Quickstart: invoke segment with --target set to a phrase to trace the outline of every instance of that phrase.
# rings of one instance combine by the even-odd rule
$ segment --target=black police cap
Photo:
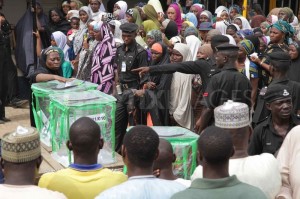
[[[134,23],[125,23],[121,25],[120,28],[122,31],[122,32],[129,33],[135,33],[138,29],[138,25]]]
[[[267,103],[270,103],[276,100],[278,100],[282,99],[289,98],[291,97],[291,93],[289,87],[285,86],[287,85],[277,84],[271,84],[267,89],[266,93],[265,94],[264,98]]]
[[[236,46],[231,44],[225,44],[227,43],[223,44],[222,44],[215,47],[217,52],[222,51],[238,51],[239,49],[240,48]]]
[[[269,58],[271,61],[286,62],[291,62],[291,58],[289,54],[286,52],[273,52],[269,54],[268,53]]]

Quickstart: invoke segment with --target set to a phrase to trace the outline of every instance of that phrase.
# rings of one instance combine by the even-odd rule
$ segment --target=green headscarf
[[[288,43],[289,38],[292,38],[295,32],[294,28],[287,22],[282,20],[280,20],[278,21],[269,27],[271,28],[273,27],[279,30],[285,34],[285,43],[288,44],[289,42]]]
[[[152,20],[155,23],[157,27],[156,29],[159,29],[161,25],[159,21],[158,20],[158,15],[156,11],[152,5],[146,4],[148,5],[145,5],[142,9],[145,14],[146,15],[148,20]]]
[[[132,9],[128,9],[126,12],[126,14],[130,15],[132,18],[133,16],[134,22],[135,23],[140,27],[141,23],[142,25],[142,20],[139,12],[137,8],[130,8]]]

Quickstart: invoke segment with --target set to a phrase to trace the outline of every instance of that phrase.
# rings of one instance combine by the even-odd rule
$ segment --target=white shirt
[[[178,178],[175,180],[174,181],[179,183],[187,187],[187,188],[190,187],[191,183],[191,180],[187,180],[182,178]]]
[[[148,176],[137,176],[131,177],[125,182],[117,186],[111,188],[101,193],[96,199],[170,199],[172,195],[187,188],[185,186],[177,182],[170,180],[159,179],[151,175]]]
[[[264,153],[260,155],[250,156],[244,158],[234,159],[230,159],[229,164],[229,175],[236,175],[238,179],[242,182],[246,183],[261,189],[269,199],[274,199],[279,191],[281,186],[281,179],[278,162],[272,154]],[[197,178],[203,178],[202,170],[202,166],[199,165],[196,169],[191,177],[192,181]]]
[[[300,127],[299,125],[295,127],[287,134],[287,135],[280,149],[278,154],[277,159],[279,162],[281,175],[282,177],[282,186],[278,196],[283,196],[287,199],[299,199],[300,197],[300,143],[299,145],[300,137]]]
[[[5,184],[1,184],[0,187],[0,198],[3,199],[42,199],[40,198],[47,199],[68,199],[61,193],[57,192],[31,185],[21,186],[9,185]]]

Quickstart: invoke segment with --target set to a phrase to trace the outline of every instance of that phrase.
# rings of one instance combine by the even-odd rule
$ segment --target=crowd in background
[[[37,30],[29,35],[24,28],[24,23],[18,23],[16,27],[16,37],[31,42],[36,39],[35,53],[38,58],[37,68],[27,64],[21,69],[29,80],[30,84],[54,80],[66,82],[73,78],[98,84],[97,90],[116,97],[117,101],[116,118],[116,151],[122,154],[124,162],[128,168],[128,177],[118,174],[98,190],[95,183],[89,187],[87,182],[80,182],[82,190],[86,185],[90,192],[89,196],[75,195],[66,190],[74,187],[62,183],[64,176],[80,175],[85,170],[91,173],[102,168],[93,163],[94,159],[86,160],[85,154],[99,152],[97,142],[91,150],[79,148],[90,144],[79,142],[76,132],[85,127],[84,122],[92,122],[85,118],[81,121],[82,125],[70,130],[71,150],[79,151],[77,163],[61,173],[42,177],[39,186],[61,192],[70,198],[91,198],[100,194],[98,198],[172,198],[194,198],[199,194],[205,197],[212,196],[226,198],[293,198],[300,198],[300,180],[298,176],[299,154],[296,144],[299,138],[296,126],[300,124],[300,29],[298,17],[289,7],[274,8],[266,16],[259,4],[244,8],[239,0],[232,5],[219,5],[216,10],[208,10],[197,0],[189,0],[177,2],[167,2],[167,8],[158,0],[150,0],[146,3],[141,2],[130,8],[125,1],[109,0],[106,7],[101,0],[90,0],[88,5],[84,5],[78,0],[62,1],[61,7],[50,9],[48,13],[43,12],[43,7],[39,2],[33,7],[36,12]],[[127,125],[170,126],[181,126],[201,135],[198,146],[202,157],[202,166],[198,166],[192,177],[192,184],[182,181],[174,183],[177,178],[171,175],[166,175],[168,181],[148,182],[152,177],[153,165],[161,151],[158,144],[164,143],[165,150],[171,154],[169,145],[159,140],[149,128],[142,126],[138,127],[126,134]],[[0,48],[0,125],[10,121],[5,116],[5,105],[10,103],[20,105],[25,101],[17,98],[18,87],[15,79],[16,70],[12,68],[10,45],[7,38],[10,33],[6,17],[1,14]],[[24,41],[16,50],[16,59],[20,61],[25,57],[28,46]],[[143,138],[135,134],[137,130],[152,141],[142,149]],[[30,10],[20,21],[29,20],[34,10]],[[100,179],[99,174],[89,175],[89,179]],[[67,181],[72,185],[78,183],[77,179]],[[247,17],[241,14],[247,9]],[[92,142],[93,138],[82,141]],[[113,175],[106,171],[105,176]]]

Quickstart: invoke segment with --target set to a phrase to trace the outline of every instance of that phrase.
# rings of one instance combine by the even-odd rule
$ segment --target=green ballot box
[[[116,100],[113,96],[108,95],[97,90],[89,90],[91,91],[73,92],[49,95],[51,99],[50,106],[50,127],[52,142],[52,155],[57,161],[66,166],[68,166],[72,161],[72,154],[66,147],[66,142],[69,138],[69,129],[73,122],[82,117],[89,117],[95,121],[100,126],[101,132],[101,136],[104,140],[104,147],[100,151],[98,158],[99,163],[106,164],[115,163],[115,154],[114,150],[115,146],[115,122]]]
[[[81,92],[87,90],[95,90],[98,85],[96,84],[75,79],[69,82],[65,83],[60,82],[56,80],[52,81],[37,83],[32,84],[31,88],[32,90],[33,100],[32,105],[32,109],[37,130],[40,134],[41,141],[48,146],[51,147],[51,136],[49,122],[49,115],[50,117],[49,109],[50,101],[49,94],[61,94],[71,92]]]
[[[175,175],[181,178],[189,179],[193,173],[197,165],[196,161],[197,157],[197,141],[200,136],[187,129],[181,127],[173,126],[154,126],[150,128],[152,128],[156,131],[160,138],[165,139],[171,143],[173,150],[176,155],[176,160],[173,164],[173,171]],[[130,126],[127,131],[131,128]]]

